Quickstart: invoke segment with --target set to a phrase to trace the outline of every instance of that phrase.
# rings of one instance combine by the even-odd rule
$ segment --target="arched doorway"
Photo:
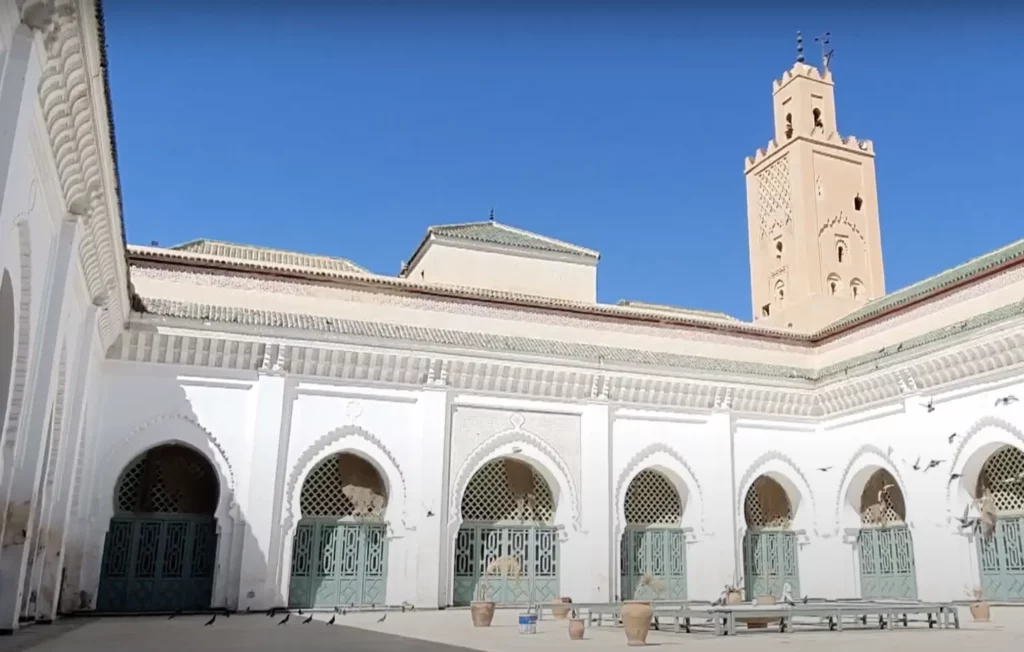
[[[220,490],[216,471],[204,456],[189,446],[168,444],[153,448],[139,456],[125,468],[116,486],[114,512],[106,538],[96,609],[101,612],[154,612],[202,610],[210,607],[216,562],[217,540],[215,512]]]
[[[913,544],[911,534],[906,522],[905,499],[897,482],[890,472],[884,469],[877,469],[869,478],[859,498],[859,512],[861,524],[857,539],[859,557],[861,597],[867,599],[917,599],[917,592]]]
[[[16,308],[13,284],[11,277],[8,271],[4,269],[0,278],[0,435],[5,431],[10,398],[10,391],[13,378],[15,363],[15,340]]]
[[[558,531],[554,525],[555,503],[551,490],[544,478],[526,463],[510,458],[502,458],[489,462],[476,473],[468,484],[461,505],[462,524],[455,540],[453,605],[466,605],[477,599],[491,600],[499,604],[512,605],[551,601],[559,595],[558,559]]]
[[[790,530],[793,513],[791,502],[784,487],[775,479],[766,475],[761,475],[754,481],[746,495],[744,509],[747,531],[744,536],[743,547],[745,591],[748,601],[763,595],[772,595],[780,599],[788,582],[793,595],[799,595],[798,547],[795,533]]]
[[[1024,600],[1024,451],[1008,445],[994,452],[983,465],[977,482],[975,495],[981,512],[994,512],[997,521],[994,535],[987,539],[983,536],[977,536],[978,554],[982,587],[986,600]]]
[[[326,457],[312,469],[302,485],[300,500],[301,518],[294,534],[288,604],[294,608],[385,605],[387,562],[387,526],[384,519],[388,498],[386,486],[379,472],[369,461],[352,453],[342,453]]]
[[[621,599],[672,600],[686,599],[687,591],[686,564],[686,536],[681,526],[684,504],[676,488],[664,474],[652,469],[644,469],[630,483],[625,494],[624,509],[626,528],[621,540]]]

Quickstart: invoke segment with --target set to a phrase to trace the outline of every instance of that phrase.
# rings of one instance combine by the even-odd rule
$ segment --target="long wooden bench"
[[[925,615],[930,629],[938,624],[943,629],[950,627],[959,628],[959,617],[957,607],[951,603],[872,602],[864,601],[839,603],[829,602],[812,602],[795,604],[718,606],[708,609],[709,616],[715,620],[717,634],[735,635],[736,623],[752,619],[778,620],[781,632],[791,631],[797,618],[815,618],[818,623],[826,622],[830,630],[842,630],[844,621],[848,619],[866,625],[868,616],[877,616],[880,628],[893,630],[893,625],[901,621],[907,627],[910,615]]]

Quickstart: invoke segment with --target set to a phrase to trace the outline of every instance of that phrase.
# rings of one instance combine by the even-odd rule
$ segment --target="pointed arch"
[[[953,457],[950,467],[950,474],[960,474],[956,481],[950,482],[946,489],[947,523],[973,500],[977,483],[985,463],[991,455],[1004,446],[1012,446],[1024,451],[1024,431],[1002,418],[987,415],[978,419],[963,435]]]
[[[849,519],[849,515],[844,508],[844,504],[848,503],[851,495],[858,500],[871,475],[878,469],[882,469],[890,473],[896,481],[904,500],[907,501],[906,484],[902,475],[893,461],[890,454],[876,446],[868,444],[857,449],[850,458],[843,471],[837,488],[834,511],[834,533],[838,534],[844,526],[844,521]],[[848,527],[859,527],[859,521],[848,524]],[[908,505],[908,518],[910,510]]]
[[[743,510],[746,497],[757,478],[766,475],[780,484],[785,491],[790,503],[793,514],[793,529],[798,530],[804,529],[817,532],[817,513],[814,494],[805,475],[789,457],[777,451],[769,451],[754,460],[740,478],[734,507],[738,523],[745,523]]]
[[[683,504],[683,520],[687,521],[687,512],[691,510],[695,512],[695,520],[703,534],[707,534],[704,507],[703,489],[695,473],[683,457],[668,445],[658,442],[645,447],[630,458],[615,485],[616,540],[620,537],[625,524],[625,493],[631,482],[644,470],[653,469],[662,472],[675,487],[681,498],[686,497]]]

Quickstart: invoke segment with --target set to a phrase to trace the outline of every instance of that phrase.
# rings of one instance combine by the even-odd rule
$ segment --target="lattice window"
[[[904,523],[906,519],[906,510],[904,497],[894,477],[885,469],[879,469],[871,475],[860,497],[860,515],[862,524],[867,526],[878,525],[887,525]]]
[[[644,469],[632,480],[626,492],[624,508],[626,523],[633,525],[667,525],[680,526],[683,510],[681,499],[676,489],[665,475],[652,469]]]
[[[513,459],[503,458],[488,463],[475,474],[468,484],[461,506],[462,519],[469,521],[504,522],[534,522],[548,524],[553,522],[555,510],[554,500],[550,489],[543,477],[528,465]]]
[[[218,500],[219,484],[215,472],[207,460],[199,453],[186,446],[165,445],[150,450],[134,460],[123,472],[115,494],[115,511],[126,512],[157,513],[214,514]]]
[[[387,491],[383,480],[374,466],[366,460],[354,454],[343,453],[326,458],[314,467],[303,483],[300,499],[300,509],[303,517],[328,517],[379,520],[383,518],[387,503]]]
[[[788,497],[783,487],[775,480],[767,476],[762,475],[757,478],[747,493],[745,500],[745,517],[748,527],[752,529],[784,529],[790,526],[792,515],[791,505]]]
[[[976,498],[982,497],[987,489],[991,493],[997,514],[1024,513],[1024,452],[1012,446],[1004,446],[995,452],[983,465],[976,488]]]

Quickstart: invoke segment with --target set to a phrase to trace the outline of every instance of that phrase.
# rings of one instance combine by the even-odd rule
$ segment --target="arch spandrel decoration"
[[[462,520],[461,507],[463,497],[473,476],[488,463],[496,459],[506,457],[525,461],[541,474],[553,491],[557,491],[556,512],[561,513],[561,505],[565,504],[569,508],[572,527],[576,531],[582,532],[580,498],[569,467],[556,450],[535,434],[522,429],[523,420],[521,415],[515,414],[510,420],[513,428],[489,438],[471,451],[457,473],[452,474],[452,485],[448,506],[448,519],[449,539],[454,537]]]
[[[706,526],[703,502],[703,488],[698,478],[684,458],[672,448],[662,443],[654,443],[643,448],[631,458],[618,478],[615,489],[616,515],[616,536],[620,536],[626,524],[624,508],[625,504],[625,492],[634,478],[648,468],[656,468],[660,471],[670,471],[669,480],[674,482],[677,493],[685,497],[683,508],[685,515],[695,508],[701,531],[705,536],[710,534]]]
[[[333,455],[347,452],[356,454],[373,466],[382,482],[387,501],[385,515],[390,527],[392,537],[401,536],[404,531],[415,531],[415,527],[408,524],[408,506],[407,485],[403,470],[392,451],[375,435],[356,425],[346,425],[329,432],[319,438],[303,451],[293,466],[285,486],[285,506],[284,531],[288,533],[285,540],[290,540],[297,520],[303,513],[301,503],[301,485],[317,465]]]

